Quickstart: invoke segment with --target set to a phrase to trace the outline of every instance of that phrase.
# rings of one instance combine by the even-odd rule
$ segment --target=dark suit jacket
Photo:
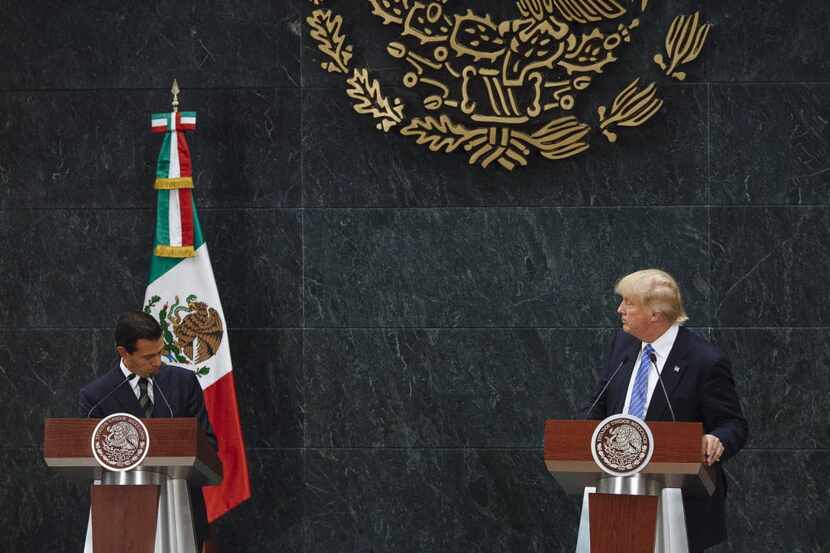
[[[153,380],[153,418],[163,418],[172,417],[195,417],[206,433],[209,441],[216,450],[217,442],[205,409],[202,389],[194,372],[180,367],[162,365],[159,373]],[[126,378],[117,363],[111,370],[87,385],[80,392],[80,415],[85,418],[95,404],[121,384]],[[130,383],[125,383],[91,411],[90,417],[101,418],[114,413],[125,412],[140,418],[145,417]],[[207,529],[207,519],[203,496],[200,487],[191,487],[190,492],[198,543],[204,540]]]
[[[684,496],[684,506],[691,551],[699,551],[721,542],[726,538],[725,511],[726,481],[721,464],[743,448],[748,436],[748,424],[743,415],[736,391],[730,363],[716,347],[684,327],[680,327],[676,340],[662,370],[661,375],[678,421],[703,423],[704,433],[718,436],[725,448],[720,462],[714,464],[717,487],[711,498],[700,499]],[[600,419],[622,412],[635,362],[643,343],[621,330],[615,335],[607,364],[592,398],[596,396],[621,363],[622,367],[587,418]],[[647,409],[646,420],[671,421],[671,415],[659,382]]]

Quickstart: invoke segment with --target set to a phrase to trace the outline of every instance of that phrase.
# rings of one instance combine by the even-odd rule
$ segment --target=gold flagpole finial
[[[178,97],[180,90],[178,83],[176,79],[174,79],[171,89],[173,95],[172,106],[173,112],[177,112],[179,104]]]

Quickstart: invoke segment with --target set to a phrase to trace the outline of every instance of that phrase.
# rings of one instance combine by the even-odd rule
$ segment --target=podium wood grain
[[[93,539],[93,553],[153,553],[154,549],[160,490],[158,485],[136,485],[130,486],[108,485],[93,485],[91,489]]]
[[[590,553],[653,553],[655,543],[658,496],[636,496],[603,494],[595,493],[589,495],[590,541]]]

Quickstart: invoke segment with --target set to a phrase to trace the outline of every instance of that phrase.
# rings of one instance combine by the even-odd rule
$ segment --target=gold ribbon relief
[[[595,122],[580,121],[573,112],[580,97],[630,43],[648,9],[649,0],[640,0],[626,7],[617,0],[516,0],[514,18],[500,21],[466,8],[454,14],[447,9],[447,0],[367,0],[372,14],[397,31],[399,38],[386,44],[386,53],[404,68],[402,85],[419,93],[421,106],[406,106],[401,98],[388,96],[366,67],[352,67],[354,50],[344,32],[344,18],[321,6],[325,0],[309,0],[316,7],[307,18],[311,36],[323,57],[321,69],[343,76],[355,112],[372,118],[377,129],[387,133],[394,129],[434,152],[467,152],[469,164],[513,170],[517,166],[526,166],[531,154],[552,160],[570,158],[588,150],[591,130],[598,130],[610,143],[617,142],[621,128],[644,125],[664,107],[655,82],[643,84],[635,77],[605,105],[598,105]],[[701,22],[700,13],[676,16],[666,33],[665,54],[657,52],[653,59],[667,77],[683,81],[688,73],[679,69],[699,57],[711,26]],[[407,117],[406,112],[420,110],[420,116]]]

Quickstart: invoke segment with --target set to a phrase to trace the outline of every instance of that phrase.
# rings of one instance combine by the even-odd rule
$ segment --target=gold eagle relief
[[[469,9],[451,13],[447,0],[424,2],[413,0],[368,0],[367,7],[384,25],[396,27],[399,39],[387,43],[385,52],[403,66],[402,85],[418,92],[422,106],[407,106],[398,98],[388,98],[366,68],[350,68],[354,51],[343,31],[343,17],[325,8],[315,9],[306,21],[324,59],[320,65],[329,72],[344,74],[355,110],[376,120],[376,127],[386,133],[397,126],[400,133],[437,152],[452,152],[460,148],[468,154],[469,163],[489,167],[495,163],[508,170],[526,164],[533,153],[552,160],[572,157],[590,149],[586,138],[594,127],[610,142],[616,142],[621,127],[640,126],[654,116],[663,105],[655,82],[642,84],[636,77],[606,106],[598,107],[596,121],[581,121],[572,113],[580,97],[605,70],[618,59],[618,51],[630,44],[648,7],[648,0],[639,0],[627,7],[616,0],[516,0],[516,18],[500,21]],[[696,59],[703,48],[710,26],[701,22],[697,14],[676,17],[666,35],[665,53],[654,54],[654,61],[669,77],[681,80],[687,76],[679,67]],[[421,110],[422,116],[406,117],[406,111]],[[324,1],[312,0],[316,6]]]

